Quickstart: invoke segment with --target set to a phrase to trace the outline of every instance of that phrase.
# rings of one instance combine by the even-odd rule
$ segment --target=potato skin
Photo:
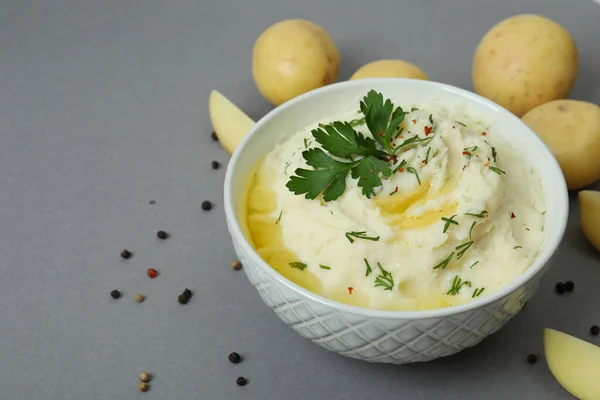
[[[553,153],[560,165],[566,180],[569,189],[579,189],[587,186],[600,179],[600,106],[583,101],[569,100],[556,100],[537,107],[525,114],[522,119],[545,143]]]
[[[340,65],[340,57],[338,49],[329,34],[320,26],[307,20],[293,19],[279,22],[267,28],[258,38],[253,48],[252,69],[254,79],[260,93],[268,100],[277,106],[299,95],[309,91],[335,82],[339,73]]]
[[[353,80],[373,78],[405,78],[427,80],[429,79],[425,72],[415,65],[409,62],[401,60],[379,60],[366,64],[361,67],[351,76],[349,80]]]
[[[544,17],[530,14],[524,14],[511,17],[502,21],[492,28],[481,40],[475,52],[472,67],[473,85],[475,92],[499,104],[520,117],[533,108],[550,101],[564,98],[568,95],[576,79],[578,71],[578,52],[573,39],[567,30],[557,23]]]

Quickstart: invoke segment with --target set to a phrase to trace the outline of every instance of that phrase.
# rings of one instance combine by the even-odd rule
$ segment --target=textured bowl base
[[[525,286],[498,301],[479,308],[458,314],[435,318],[410,320],[374,318],[337,309],[304,297],[258,269],[236,246],[236,250],[244,265],[244,271],[266,305],[272,308],[278,317],[305,338],[328,350],[335,352],[343,356],[375,363],[388,363],[399,364],[429,361],[454,354],[464,349],[475,345],[491,334],[498,330],[521,310],[523,306],[537,291],[544,272],[539,274]]]

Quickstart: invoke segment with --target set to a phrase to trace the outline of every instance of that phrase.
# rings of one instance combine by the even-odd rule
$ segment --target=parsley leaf
[[[371,156],[351,162],[336,161],[319,148],[305,150],[302,154],[308,165],[316,169],[310,170],[299,168],[295,171],[296,176],[292,176],[285,186],[296,195],[305,194],[306,199],[314,199],[322,192],[325,203],[334,200],[343,194],[346,188],[346,178],[350,170],[353,178],[358,180],[358,186],[362,188],[362,193],[369,198],[374,194],[374,189],[382,185],[380,173],[386,177],[390,177],[392,172],[387,162]]]
[[[346,178],[348,173],[357,162],[346,163],[335,160],[330,157],[320,148],[315,148],[304,151],[302,154],[308,165],[314,167],[314,171],[301,168],[296,169],[295,174],[298,176],[292,176],[285,186],[296,195],[305,194],[305,198],[310,199],[315,199],[319,194],[323,193],[323,198],[326,202],[331,201],[336,199],[344,193],[346,186]]]
[[[390,141],[393,137],[400,124],[404,119],[406,114],[401,107],[394,108],[393,103],[388,99],[384,100],[383,95],[371,89],[360,103],[360,108],[365,117],[366,124],[369,130],[375,139],[387,152],[391,152],[391,148]]]
[[[382,185],[381,179],[379,175],[380,173],[384,176],[387,177],[391,176],[392,171],[389,167],[389,163],[385,161],[372,157],[368,157],[357,161],[357,164],[352,169],[351,177],[358,180],[357,185],[362,188],[362,194],[369,198],[374,194],[374,188],[378,187]]]
[[[312,134],[318,143],[333,156],[340,157],[347,157],[351,155],[370,156],[382,156],[386,154],[376,148],[376,142],[371,138],[365,137],[360,133],[354,130],[351,124],[347,122],[341,122],[337,121],[327,125],[323,125],[319,128],[312,130]]]

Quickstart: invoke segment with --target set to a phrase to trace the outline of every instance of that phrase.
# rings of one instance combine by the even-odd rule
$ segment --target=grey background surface
[[[369,364],[330,354],[296,335],[264,305],[242,272],[233,272],[228,265],[235,257],[226,229],[222,205],[222,183],[225,170],[211,171],[212,159],[227,164],[228,156],[212,139],[207,103],[210,90],[216,87],[256,119],[272,108],[259,96],[251,78],[252,43],[268,25],[284,18],[304,17],[323,25],[337,42],[343,59],[340,81],[348,78],[359,65],[380,58],[405,58],[422,67],[433,79],[469,89],[471,55],[480,37],[499,20],[517,13],[537,12],[560,22],[572,33],[580,51],[581,69],[572,97],[600,102],[600,5],[590,0],[414,1],[175,0],[0,0],[0,363],[0,399],[217,399],[569,399],[547,370],[543,357],[536,366],[525,363],[527,353],[543,354],[542,329],[549,326],[589,339],[589,326],[600,321],[600,258],[580,232],[577,199],[572,195],[570,221],[556,266],[526,309],[497,334],[458,355],[426,364],[397,366]],[[552,291],[556,280],[570,280],[576,283],[575,293],[560,298]],[[138,392],[138,374],[145,369],[155,375],[150,393]],[[177,304],[177,295],[187,286],[196,293],[187,306]],[[236,349],[246,358],[239,366],[228,363],[227,354]],[[161,243],[154,234],[161,228],[173,233],[170,239]],[[251,383],[243,389],[234,385],[237,375],[246,376]],[[158,268],[161,276],[151,281],[144,273],[148,267]],[[205,213],[199,206],[204,199],[215,202],[215,209]],[[130,249],[135,256],[126,262],[118,256],[122,248]],[[136,291],[148,296],[142,305],[132,301]],[[116,302],[108,294],[115,287],[124,295]]]

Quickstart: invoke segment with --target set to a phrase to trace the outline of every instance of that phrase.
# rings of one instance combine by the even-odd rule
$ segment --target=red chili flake
[[[424,132],[426,136],[430,134],[432,132],[433,128],[429,126],[424,126]]]
[[[484,131],[483,133],[482,131],[482,135],[485,136],[487,135],[487,132]]]
[[[398,192],[399,188],[398,190],[398,186],[395,187],[395,192]]]
[[[351,295],[354,288],[352,287],[348,287],[349,294]]]
[[[489,159],[484,165],[484,167],[487,167],[490,163]]]
[[[384,132],[382,131],[378,133],[378,136],[383,136]]]
[[[399,168],[398,172],[399,171],[400,172],[404,172],[404,168]]]
[[[512,211],[511,214],[510,218],[513,219],[516,217],[514,213]]]
[[[455,126],[453,124],[452,128],[455,129]]]
[[[465,155],[469,155],[469,152],[467,151],[463,151],[462,154]]]
[[[402,139],[405,137],[402,135],[398,137],[401,139]],[[410,133],[410,132],[409,131],[409,133]]]
[[[421,161],[423,162],[421,163],[427,164],[427,160],[426,159]]]
[[[371,173],[373,173],[373,169],[372,169],[368,171]]]
[[[152,279],[153,279],[158,275],[157,271],[153,268],[149,268],[147,271],[147,275]]]
[[[413,124],[416,124],[417,120],[416,122],[416,119],[414,119],[412,120]]]

